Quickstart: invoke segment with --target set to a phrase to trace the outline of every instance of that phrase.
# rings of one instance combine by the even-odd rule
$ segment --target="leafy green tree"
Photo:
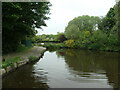
[[[64,34],[64,33],[58,33],[57,38],[58,40],[62,42],[68,39],[66,37]]]
[[[115,15],[116,21],[116,25],[114,27],[114,31],[117,31],[119,44],[120,46],[120,0],[115,6],[115,11],[116,17]]]
[[[106,16],[107,17],[111,18],[107,21],[111,23],[109,24],[108,22],[109,26],[112,26],[108,29],[110,30],[107,30],[108,34],[107,32],[108,36],[108,39],[109,43],[108,43],[111,48],[115,48],[114,47],[119,49],[120,47],[120,2],[119,2],[115,4],[112,10],[110,9]]]
[[[119,40],[119,46],[120,44],[120,2],[119,0],[117,7],[118,5],[118,20],[117,18],[118,26],[118,34],[119,38],[118,36]]]
[[[100,23],[100,18],[96,16],[92,16],[84,15],[82,16],[78,16],[80,17],[75,18],[69,22],[67,27],[65,29],[65,36],[66,34],[67,38],[78,39],[80,38],[80,35],[81,31],[90,31],[91,34],[93,31],[99,29],[97,28],[99,23]]]
[[[2,28],[3,32],[1,33],[3,33],[2,38],[3,44],[2,42],[3,49],[3,53],[11,52],[16,50],[16,49],[21,43],[21,41],[26,39],[30,37],[35,35],[38,32],[34,29],[37,28],[41,28],[41,26],[46,26],[45,21],[49,19],[50,18],[45,15],[48,14],[49,14],[50,9],[48,8],[52,5],[48,2],[20,2],[22,3],[18,2],[3,2],[2,5]]]
[[[75,18],[69,22],[67,27],[65,29],[65,33],[66,37],[70,40],[74,40],[74,46],[72,47],[93,49],[100,50],[110,50],[119,51],[120,49],[120,2],[118,3],[112,8],[110,8],[110,9],[105,17],[100,17],[102,18],[91,16],[80,16],[76,18]]]
[[[116,21],[115,15],[115,11],[114,6],[112,9],[111,7],[107,14],[102,20],[100,24],[99,22],[99,29],[102,30],[103,30],[109,35],[110,32],[114,25],[115,25]]]
[[[76,25],[72,24],[71,26],[69,23],[69,26],[65,28],[65,34],[68,39],[79,39],[80,30],[79,29]]]

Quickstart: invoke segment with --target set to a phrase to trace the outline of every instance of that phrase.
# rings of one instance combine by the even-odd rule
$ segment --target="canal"
[[[61,50],[47,51],[45,52],[43,58],[42,57],[39,61],[32,64],[29,64],[22,67],[17,70],[16,71],[9,74],[5,77],[3,77],[3,79],[2,84],[3,88],[44,88],[118,88],[118,64],[118,58],[120,58],[120,54],[117,52],[110,52],[94,51],[86,50],[68,49],[59,49]]]

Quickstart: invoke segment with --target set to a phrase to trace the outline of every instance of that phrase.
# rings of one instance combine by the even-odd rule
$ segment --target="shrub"
[[[109,43],[108,44],[112,46],[118,46],[119,44],[118,45],[119,40],[118,42],[118,38],[117,34],[111,33],[113,34],[110,34],[108,39]]]
[[[74,40],[67,40],[66,42],[65,40],[65,45],[68,47],[74,47],[75,45],[75,44]]]
[[[65,47],[64,43],[49,43],[42,46],[45,46],[43,47],[52,48],[60,48]]]
[[[36,56],[30,56],[28,57],[29,61],[34,61],[38,59]]]
[[[16,52],[23,52],[28,50],[32,48],[32,46],[19,45],[17,49],[16,48]]]
[[[94,43],[92,44],[87,48],[92,49],[96,50],[101,48],[101,45],[97,43]]]
[[[57,39],[62,42],[68,39],[66,37],[64,34],[65,33],[59,33]]]

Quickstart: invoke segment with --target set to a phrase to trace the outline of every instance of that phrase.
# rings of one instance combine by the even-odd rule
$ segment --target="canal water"
[[[120,54],[117,52],[111,52],[93,51],[87,50],[67,49],[59,49],[61,50],[50,51],[46,51],[44,54],[43,58],[33,64],[29,64],[22,67],[17,70],[16,71],[9,74],[5,77],[3,79],[2,84],[3,88],[47,88],[118,88],[118,59],[120,58]]]

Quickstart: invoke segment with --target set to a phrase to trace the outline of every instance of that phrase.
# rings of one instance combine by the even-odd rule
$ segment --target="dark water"
[[[119,84],[118,74],[118,59],[120,58],[120,54],[116,52],[103,52],[84,50],[76,50],[64,49],[60,49],[62,50],[50,51],[46,51],[43,57],[37,62],[33,64],[26,65],[20,68],[16,71],[3,78],[3,88],[41,88],[45,87],[54,88],[118,88]]]

